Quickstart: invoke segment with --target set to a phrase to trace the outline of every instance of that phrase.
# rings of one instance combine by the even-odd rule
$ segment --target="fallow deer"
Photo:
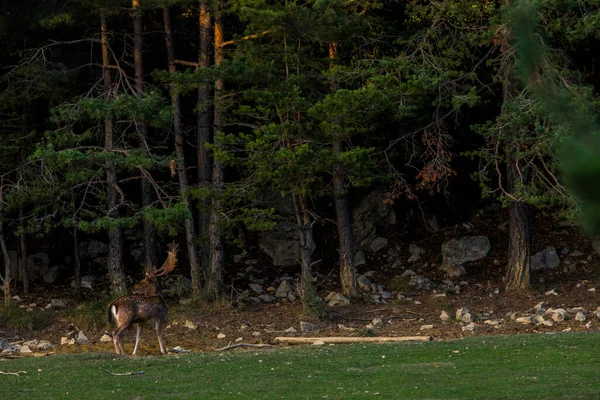
[[[122,339],[124,332],[133,324],[137,324],[137,330],[135,346],[132,355],[136,354],[140,340],[143,323],[154,324],[156,331],[160,348],[161,354],[165,354],[165,349],[162,340],[162,328],[167,316],[167,306],[160,292],[160,286],[157,278],[166,275],[176,267],[178,246],[174,243],[169,246],[168,257],[162,267],[149,273],[146,273],[146,277],[141,282],[134,286],[132,295],[125,295],[112,302],[109,306],[109,323],[114,318],[117,323],[117,327],[113,333],[113,340],[117,354],[124,354]]]

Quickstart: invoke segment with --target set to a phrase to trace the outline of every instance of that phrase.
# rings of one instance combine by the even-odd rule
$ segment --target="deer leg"
[[[138,322],[137,326],[137,330],[135,346],[133,351],[133,355],[137,355],[136,354],[141,337],[142,326]]]
[[[157,336],[160,348],[161,354],[166,354],[166,353],[162,340],[162,322],[161,320],[157,320],[155,324]]]

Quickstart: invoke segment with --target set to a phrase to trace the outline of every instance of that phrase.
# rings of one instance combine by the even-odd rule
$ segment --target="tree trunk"
[[[354,239],[352,234],[350,213],[345,188],[344,176],[340,165],[335,165],[333,173],[333,185],[339,243],[340,271],[340,280],[342,293],[346,296],[351,299],[358,297],[356,274],[354,263]],[[342,151],[342,143],[340,139],[334,137],[333,144],[333,151],[339,161]],[[332,67],[337,53],[337,44],[334,42],[329,44],[329,56]],[[333,77],[330,81],[330,89],[332,93],[338,90],[339,85]]]
[[[79,250],[78,229],[77,223],[76,204],[76,196],[72,191],[72,201],[74,210],[73,213],[73,243],[74,265],[74,273],[75,292],[78,296],[81,291],[81,266]]]
[[[118,296],[126,294],[126,287],[124,269],[122,261],[123,255],[123,235],[121,226],[111,227],[108,233],[109,239],[108,271],[111,283],[111,288],[113,295]],[[116,167],[115,162],[109,161],[106,164],[107,188],[107,204],[109,217],[116,219],[119,217],[118,202],[118,187]],[[109,61],[108,34],[106,16],[101,13],[101,29],[103,72],[103,85],[106,98],[111,97],[111,79],[109,67]],[[105,151],[110,152],[113,150],[113,140],[114,130],[112,116],[111,112],[106,114],[105,121]]]
[[[29,293],[29,273],[27,261],[26,237],[25,233],[24,212],[22,204],[19,208],[19,222],[21,233],[19,236],[19,247],[20,251],[18,265],[19,272],[22,284],[23,291],[24,295]]]
[[[223,191],[224,185],[224,168],[221,162],[215,157],[213,157],[212,174],[212,188],[216,194],[212,199],[210,210],[209,232],[210,258],[206,279],[205,295],[209,299],[214,299],[218,298],[221,292],[223,279],[223,247],[220,220],[220,215],[222,207],[222,201],[220,197]],[[222,130],[222,123],[223,106],[221,98],[224,87],[224,83],[222,79],[215,80],[214,109],[213,123],[215,132],[213,141],[215,146],[218,146],[216,133]],[[223,59],[223,50],[221,46],[223,39],[223,29],[221,16],[217,14],[214,25],[214,62],[216,66],[220,65]]]
[[[505,280],[507,291],[528,289],[530,283],[531,235],[531,226],[528,206],[524,201],[514,200],[509,204],[509,242]],[[518,161],[512,156],[510,156],[507,168],[507,177],[508,187],[511,194],[518,196],[515,186],[518,172]]]
[[[301,271],[299,285],[299,294],[304,310],[309,316],[320,318],[324,316],[325,312],[325,303],[318,297],[313,280],[312,271],[312,252],[314,248],[313,231],[313,222],[308,204],[308,200],[305,194],[300,195],[292,195],[294,205],[297,223],[300,235],[299,236],[301,260]]]
[[[134,36],[134,53],[135,75],[135,84],[138,97],[143,97],[144,93],[144,78],[142,38],[143,28],[142,16],[140,6],[140,0],[132,0]],[[158,262],[155,245],[156,239],[155,231],[151,222],[145,217],[143,217],[144,255],[144,266],[145,272],[150,272],[157,267]],[[136,123],[139,139],[139,146],[143,153],[148,155],[149,151],[147,143],[147,127],[145,121],[139,119]],[[142,206],[144,210],[150,206],[152,202],[152,188],[146,177],[142,175],[141,178],[142,185],[141,189],[142,201]]]
[[[4,261],[4,282],[3,286],[4,292],[4,303],[7,304],[11,302],[11,293],[12,273],[11,268],[12,270],[11,262],[6,245],[4,231],[3,229],[4,225],[4,220],[3,215],[0,219],[0,247]],[[0,202],[4,202],[3,193],[3,181],[0,187]]]
[[[197,157],[198,183],[201,188],[205,188],[209,187],[212,173],[210,156],[206,146],[212,139],[212,124],[210,118],[210,109],[209,105],[210,87],[208,84],[201,84],[198,90],[197,138]],[[198,68],[208,68],[210,64],[211,30],[211,19],[207,4],[207,0],[200,0],[199,27],[200,27],[199,38],[199,53]],[[209,225],[210,221],[209,215],[210,203],[209,198],[205,196],[200,201],[200,207],[198,222],[198,232],[200,240],[200,264],[207,269],[210,262],[210,244],[208,238]],[[196,296],[200,294],[200,273],[197,277],[192,277],[192,290]],[[193,283],[195,279],[197,283]]]
[[[180,191],[182,197],[185,201],[187,206],[188,216],[185,220],[185,230],[190,273],[192,280],[192,287],[197,289],[192,291],[195,298],[197,296],[200,285],[199,280],[201,276],[198,261],[197,249],[194,242],[196,234],[193,218],[193,206],[188,194],[189,187],[185,163],[184,140],[184,136],[182,127],[180,99],[175,90],[171,88],[170,93],[172,105],[174,109],[174,117],[173,122],[175,138],[175,145],[176,155],[178,160],[176,164]],[[165,35],[169,72],[172,74],[176,73],[170,14],[168,7],[163,7],[163,15],[165,30]]]

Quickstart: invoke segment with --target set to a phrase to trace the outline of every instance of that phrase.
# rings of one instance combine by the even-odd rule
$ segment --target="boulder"
[[[450,240],[446,242],[442,245],[442,251],[443,263],[446,263],[460,265],[466,262],[475,261],[483,258],[487,255],[491,248],[489,240],[486,236],[467,236],[461,238]]]
[[[259,246],[261,250],[272,258],[272,264],[275,266],[290,266],[297,265],[298,261],[301,257],[298,228],[296,224],[289,222],[280,222],[270,231],[266,231],[261,234],[259,240]],[[311,252],[316,248],[313,242]]]
[[[533,271],[547,268],[552,269],[558,267],[560,264],[560,260],[554,247],[548,247],[535,254],[531,258],[531,270]]]
[[[393,210],[392,203],[388,201],[387,191],[384,187],[374,190],[362,199],[359,205],[353,212],[353,221],[352,226],[353,236],[357,244],[358,249],[365,250],[376,236],[376,227],[387,227],[396,224],[396,216]]]

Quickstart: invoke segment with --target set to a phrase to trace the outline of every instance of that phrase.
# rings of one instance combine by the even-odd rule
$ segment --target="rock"
[[[275,293],[275,297],[280,298],[286,298],[291,291],[292,291],[292,287],[289,281],[285,280],[283,280],[279,285]]]
[[[51,307],[57,309],[62,309],[67,308],[67,304],[65,300],[63,299],[51,299],[50,302]]]
[[[176,347],[170,349],[167,351],[179,354],[180,353],[189,353],[192,351],[190,350],[184,349],[184,348],[180,346],[176,346]]]
[[[90,275],[86,275],[81,277],[81,288],[84,288],[92,290],[94,289],[94,284],[96,279],[94,276]],[[75,280],[71,281],[70,286],[75,289]]]
[[[61,337],[60,342],[61,345],[65,345],[68,344],[69,340],[68,337]]]
[[[284,221],[277,223],[271,231],[264,231],[259,236],[259,246],[261,250],[272,258],[272,264],[275,266],[292,266],[298,264],[297,260],[301,258],[298,226],[294,223]],[[313,242],[310,252],[315,250],[316,245]]]
[[[32,351],[29,346],[25,345],[22,345],[19,350],[19,353],[32,353]]]
[[[366,264],[366,261],[364,253],[361,251],[359,251],[355,254],[353,262],[355,267],[358,266]]]
[[[491,320],[489,319],[484,321],[484,324],[491,326],[499,326],[501,323],[501,321],[497,320]]]
[[[0,350],[12,349],[11,348],[12,346],[10,342],[6,340],[2,339],[0,339]]]
[[[420,259],[420,256],[425,253],[424,249],[416,245],[411,243],[409,246],[409,250],[410,256],[408,260],[408,262],[414,262]]]
[[[520,323],[526,325],[536,324],[536,321],[534,316],[528,316],[526,317],[519,317],[515,319],[515,322]]]
[[[377,227],[387,227],[396,224],[396,216],[393,210],[392,203],[388,201],[389,199],[386,188],[379,188],[374,190],[362,199],[359,205],[353,212],[353,217],[352,230],[358,249],[363,250],[367,247],[376,236],[376,231]]]
[[[483,258],[487,255],[491,248],[489,240],[486,236],[467,236],[461,238],[450,240],[446,242],[442,245],[442,253],[443,263],[454,264],[460,265],[466,262],[475,261]]]
[[[592,246],[596,254],[600,254],[600,240],[595,240],[592,242]]]
[[[261,302],[266,303],[271,303],[276,301],[276,298],[273,296],[267,294],[263,294],[263,295],[258,296],[258,300],[259,298]]]
[[[322,340],[317,340],[312,343],[313,346],[320,346],[325,345],[325,342]]]
[[[286,333],[295,333],[298,331],[295,328],[291,327],[286,329],[283,331]]]
[[[434,325],[432,324],[428,324],[430,325],[422,325],[420,328],[420,330],[429,330],[434,328]]]
[[[424,277],[419,275],[414,275],[416,276],[412,276],[409,282],[409,285],[413,287],[414,289],[419,290],[432,290],[435,286],[433,282],[430,280]]]
[[[83,256],[91,259],[95,259],[103,256],[108,253],[108,245],[99,241],[93,240],[88,243],[87,247],[84,251]]]
[[[477,326],[477,325],[473,323],[469,323],[468,325],[462,327],[462,331],[471,331],[471,332],[476,330]]]
[[[218,339],[222,339],[226,338],[226,335],[224,333],[220,333],[215,337]]]
[[[547,296],[551,295],[558,296],[558,294],[555,289],[551,289],[551,290],[545,292],[544,294]]]
[[[46,284],[54,284],[58,278],[59,272],[59,266],[54,266],[49,268],[42,274],[42,278]]]
[[[471,315],[469,313],[469,309],[465,306],[464,306],[459,309],[458,308],[455,314],[455,318],[458,320],[462,320],[465,315],[467,314]]]
[[[546,311],[547,303],[543,301],[540,302],[534,306],[534,311],[537,313],[545,313]]]
[[[594,325],[593,325],[592,321],[588,321],[585,325],[586,328],[589,329],[593,328]]]
[[[249,286],[256,294],[261,294],[265,293],[265,292],[261,285],[254,283],[250,283]]]
[[[189,320],[186,320],[184,324],[184,327],[189,329],[192,330],[196,330],[198,327],[198,325]]]
[[[371,242],[370,247],[371,252],[376,253],[377,253],[388,245],[388,239],[379,237],[377,237]]]
[[[382,291],[381,294],[382,299],[392,299],[393,297],[392,293],[391,293],[387,291]]]
[[[83,332],[84,331],[79,331],[76,339],[75,340],[77,344],[82,344],[88,342],[88,339]]]
[[[27,255],[27,265],[29,273],[30,274],[29,279],[33,281],[39,276],[43,277],[48,273],[49,267],[49,257],[47,253],[43,252],[38,252],[38,253]],[[52,276],[52,273],[48,276],[51,280],[53,277],[55,281],[58,276],[58,268],[55,272],[55,276]],[[54,283],[52,282],[46,282],[49,283]]]
[[[448,277],[450,278],[462,276],[466,274],[466,272],[463,266],[461,265],[456,264],[452,262],[442,262],[442,263],[439,268],[440,270],[445,271]]]
[[[447,321],[451,318],[449,314],[445,311],[442,311],[439,317],[442,321]]]
[[[16,295],[11,298],[14,302],[20,303],[18,302],[23,302],[23,299],[21,298],[17,295]]]
[[[383,325],[383,321],[382,319],[377,317],[378,318],[374,318],[371,323],[374,327],[377,327]]]
[[[340,293],[335,293],[335,295],[331,297],[328,303],[329,306],[346,305],[350,305],[350,300],[342,294]]]
[[[360,289],[366,292],[370,292],[372,290],[371,288],[372,282],[364,275],[359,275],[357,278],[357,283]]]
[[[404,277],[411,276],[415,276],[416,274],[417,273],[412,270],[409,269],[405,270],[401,276]]]
[[[531,258],[531,270],[533,271],[546,268],[553,269],[560,265],[560,260],[554,247],[548,247],[535,254]]]
[[[319,329],[317,325],[307,322],[301,321],[300,324],[300,328],[301,332],[311,332],[316,331]]]
[[[112,342],[113,341],[112,337],[107,334],[102,334],[104,335],[100,338],[100,342],[104,343],[108,342]]]
[[[586,314],[582,311],[579,311],[576,313],[575,320],[580,322],[584,322],[588,319],[587,318]]]

